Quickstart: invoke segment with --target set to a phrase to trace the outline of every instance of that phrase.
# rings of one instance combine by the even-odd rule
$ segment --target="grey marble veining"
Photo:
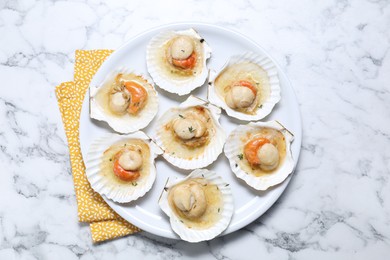
[[[190,258],[219,259],[387,259],[390,253],[390,61],[390,0],[267,1],[161,1],[66,1],[0,0],[0,182],[0,259],[141,259],[186,259]],[[54,91],[55,84],[72,79],[75,49],[107,48],[115,49],[135,35],[154,26],[179,21],[198,21],[216,24],[239,31],[258,42],[273,55],[286,72],[297,94],[303,119],[303,142],[300,161],[290,184],[276,204],[263,216],[243,229],[218,239],[194,245],[182,241],[168,240],[144,233],[96,245],[92,245],[88,226],[77,222],[77,212],[66,141]]]

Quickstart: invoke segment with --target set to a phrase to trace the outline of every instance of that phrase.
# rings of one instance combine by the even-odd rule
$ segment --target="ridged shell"
[[[277,68],[270,58],[264,55],[249,52],[244,54],[232,56],[219,72],[211,71],[209,81],[210,81],[208,91],[208,99],[211,103],[216,105],[222,108],[226,111],[229,116],[242,120],[249,121],[257,121],[265,117],[270,114],[275,105],[280,101],[280,86]],[[252,115],[246,114],[235,110],[231,108],[226,104],[224,99],[216,92],[214,84],[215,79],[226,69],[231,65],[241,63],[243,62],[251,62],[256,64],[263,68],[267,73],[269,78],[270,90],[270,95],[266,101],[262,105],[262,107],[256,110],[256,114]]]
[[[141,197],[150,190],[156,178],[156,168],[154,163],[154,159],[163,152],[145,133],[139,131],[132,134],[127,135],[107,134],[93,141],[91,145],[85,161],[86,170],[86,174],[92,188],[101,195],[104,195],[108,198],[120,203],[124,203],[136,200]],[[130,139],[140,139],[148,143],[150,150],[150,173],[147,179],[142,182],[137,181],[137,186],[132,186],[131,182],[125,184],[115,183],[111,182],[109,179],[104,177],[101,172],[100,167],[102,160],[103,153],[114,144],[121,141],[129,140]]]
[[[170,223],[173,230],[176,233],[184,240],[190,242],[197,242],[210,240],[222,233],[228,226],[231,220],[234,210],[234,205],[232,193],[229,185],[219,176],[215,172],[204,169],[196,169],[184,179],[168,179],[167,183],[160,197],[159,202],[160,207],[170,219]],[[169,205],[168,196],[169,189],[177,184],[189,179],[193,179],[194,178],[204,178],[210,183],[217,185],[223,196],[223,208],[220,213],[221,217],[216,224],[208,229],[201,230],[197,229],[191,229],[186,226],[180,220],[174,213]]]
[[[158,109],[158,96],[157,92],[154,87],[154,83],[150,79],[145,76],[125,68],[121,68],[116,70],[109,74],[101,84],[97,86],[90,86],[90,117],[97,120],[107,122],[111,128],[117,132],[126,134],[137,131],[146,127],[153,119],[157,113]],[[115,117],[105,112],[102,106],[97,101],[95,97],[101,87],[105,85],[108,82],[113,80],[118,73],[128,74],[132,73],[138,75],[143,78],[139,80],[147,81],[149,88],[147,89],[148,95],[148,99],[146,104],[144,108],[140,111],[138,115],[134,116],[127,114],[119,117]]]
[[[167,161],[173,165],[182,169],[193,169],[202,168],[207,166],[214,162],[217,158],[222,152],[227,136],[225,132],[222,128],[218,121],[220,116],[221,111],[220,109],[201,99],[193,96],[191,96],[177,108],[172,108],[165,112],[158,120],[156,127],[156,134],[155,139],[157,144],[164,150],[166,150],[161,134],[161,130],[163,129],[164,125],[174,118],[177,117],[180,111],[190,107],[197,106],[202,106],[209,110],[216,128],[216,133],[213,139],[209,142],[202,155],[194,159],[188,159],[176,157],[166,152],[164,152],[163,156]]]
[[[237,177],[245,181],[250,186],[257,190],[266,190],[270,187],[278,184],[284,181],[293,170],[295,165],[291,151],[291,144],[294,138],[290,131],[289,131],[280,123],[276,121],[271,121],[267,122],[262,122],[250,123],[246,125],[241,125],[231,132],[227,140],[224,150],[225,156],[229,159],[230,167]],[[237,153],[243,145],[242,141],[240,139],[250,132],[258,130],[260,128],[271,128],[280,131],[284,135],[286,144],[286,156],[281,166],[276,171],[269,174],[258,177],[251,174],[248,174],[240,168],[239,160]]]
[[[211,55],[211,49],[205,40],[202,44],[203,48],[203,56],[204,58],[202,66],[202,71],[195,77],[191,77],[181,80],[173,79],[168,77],[163,71],[159,64],[158,58],[158,52],[163,45],[174,37],[178,35],[187,35],[199,40],[203,39],[195,30],[191,28],[191,29],[179,31],[164,31],[152,38],[147,47],[146,59],[148,71],[151,76],[156,84],[161,88],[171,93],[175,93],[182,96],[188,94],[196,88],[202,86],[205,82],[208,76],[208,70],[206,64]]]

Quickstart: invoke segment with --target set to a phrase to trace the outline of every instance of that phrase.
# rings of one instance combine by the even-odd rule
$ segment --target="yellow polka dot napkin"
[[[74,81],[70,82],[65,82],[56,87],[56,94],[68,142],[70,157],[72,171],[78,208],[78,217],[80,222],[86,222],[90,223],[93,242],[99,242],[131,234],[141,230],[124,220],[111,209],[105,202],[99,194],[92,189],[87,179],[85,172],[85,168],[80,148],[79,137],[79,122],[81,109],[86,92],[93,76],[104,61],[112,52],[111,50],[96,50],[86,51],[80,50],[76,52],[76,57],[74,77]]]

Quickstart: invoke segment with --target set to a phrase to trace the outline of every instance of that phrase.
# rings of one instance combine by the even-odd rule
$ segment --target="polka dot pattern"
[[[65,82],[56,87],[56,95],[68,142],[73,177],[78,207],[78,217],[80,222],[89,222],[93,241],[98,242],[123,236],[140,231],[140,229],[127,222],[114,212],[105,202],[100,195],[92,189],[87,179],[85,172],[85,167],[81,153],[79,139],[79,121],[82,104],[91,80],[93,76],[104,61],[112,52],[111,50],[94,50],[90,51],[78,50],[76,53],[75,69],[73,82]]]

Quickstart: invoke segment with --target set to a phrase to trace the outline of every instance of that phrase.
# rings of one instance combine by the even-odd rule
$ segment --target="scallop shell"
[[[219,176],[215,172],[204,169],[196,169],[184,179],[178,179],[174,180],[169,178],[163,190],[159,200],[159,207],[167,214],[170,219],[170,223],[173,231],[179,235],[181,239],[190,242],[197,242],[210,240],[219,235],[227,228],[231,220],[234,210],[234,205],[232,192],[228,184]],[[223,208],[220,213],[221,217],[217,223],[208,229],[201,230],[199,229],[190,229],[183,223],[180,220],[174,213],[171,208],[168,201],[168,193],[170,188],[186,180],[195,178],[205,178],[210,183],[217,185],[223,196]]]
[[[86,175],[93,189],[101,195],[104,195],[108,198],[120,203],[124,203],[136,200],[146,194],[151,188],[156,178],[156,168],[154,163],[154,159],[163,152],[145,133],[139,131],[134,133],[126,135],[107,134],[93,141],[91,145],[85,162],[86,170]],[[109,147],[118,142],[129,140],[130,139],[140,139],[148,143],[150,150],[150,173],[148,178],[142,180],[141,182],[137,180],[137,186],[132,186],[132,183],[120,184],[122,183],[112,183],[109,179],[104,177],[101,172],[100,167],[102,160],[102,155]]]
[[[284,181],[293,170],[295,165],[292,155],[291,148],[291,144],[294,138],[293,134],[285,128],[282,124],[277,121],[270,121],[268,122],[262,122],[250,123],[246,125],[241,125],[231,132],[227,140],[224,150],[225,155],[229,160],[230,166],[235,175],[246,182],[250,186],[257,190],[266,190],[270,187],[278,184]],[[286,156],[281,166],[275,171],[269,174],[258,177],[251,174],[248,174],[239,167],[239,159],[236,152],[239,151],[243,144],[240,139],[246,135],[246,133],[254,131],[259,128],[263,128],[265,127],[274,129],[280,131],[284,135],[286,143]]]
[[[137,131],[146,127],[153,119],[157,113],[158,109],[158,95],[156,90],[155,90],[153,81],[149,78],[143,75],[127,69],[121,68],[110,73],[100,85],[96,86],[90,86],[90,117],[97,120],[107,122],[111,128],[117,132],[122,133],[129,133]],[[105,111],[101,104],[97,101],[95,97],[101,87],[107,83],[113,80],[118,73],[128,74],[132,73],[141,77],[140,81],[141,80],[147,81],[149,88],[147,88],[148,95],[148,99],[146,104],[144,108],[140,111],[138,115],[134,116],[127,114],[120,116],[116,117],[111,115]]]
[[[193,29],[178,31],[164,31],[152,38],[147,47],[147,52],[146,56],[147,66],[149,73],[157,85],[161,88],[171,93],[175,93],[179,95],[185,95],[189,93],[195,89],[203,85],[206,80],[208,76],[208,70],[206,64],[211,55],[211,49],[204,39]],[[181,80],[169,78],[164,72],[159,64],[158,59],[158,53],[160,49],[164,44],[177,35],[187,35],[199,40],[203,40],[202,44],[203,48],[203,61],[201,73],[199,73],[196,77],[192,77]]]
[[[264,55],[249,52],[244,54],[232,56],[228,61],[218,73],[211,71],[209,81],[210,81],[208,91],[208,99],[211,103],[216,105],[222,108],[226,111],[229,116],[242,120],[249,121],[257,121],[265,117],[270,114],[275,105],[279,102],[281,98],[280,93],[280,86],[277,68],[271,59]],[[270,90],[270,95],[267,100],[263,103],[261,107],[256,110],[256,114],[252,115],[246,114],[235,110],[231,108],[226,104],[224,99],[216,92],[214,84],[215,79],[226,69],[233,64],[241,63],[244,62],[251,62],[256,64],[263,68],[267,73],[269,78]]]
[[[168,123],[172,118],[177,117],[180,111],[190,107],[197,106],[202,106],[209,110],[213,121],[216,128],[216,132],[214,137],[207,146],[204,151],[202,155],[194,159],[187,159],[173,156],[165,151],[163,156],[167,161],[173,165],[182,169],[193,169],[202,168],[207,166],[214,162],[217,158],[222,152],[227,136],[225,132],[219,123],[219,118],[221,113],[220,109],[201,99],[194,96],[190,96],[186,101],[181,104],[176,108],[172,108],[164,113],[159,119],[156,126],[156,135],[155,140],[158,145],[164,150],[166,150],[162,137],[160,134],[160,129],[163,129],[164,125]]]

